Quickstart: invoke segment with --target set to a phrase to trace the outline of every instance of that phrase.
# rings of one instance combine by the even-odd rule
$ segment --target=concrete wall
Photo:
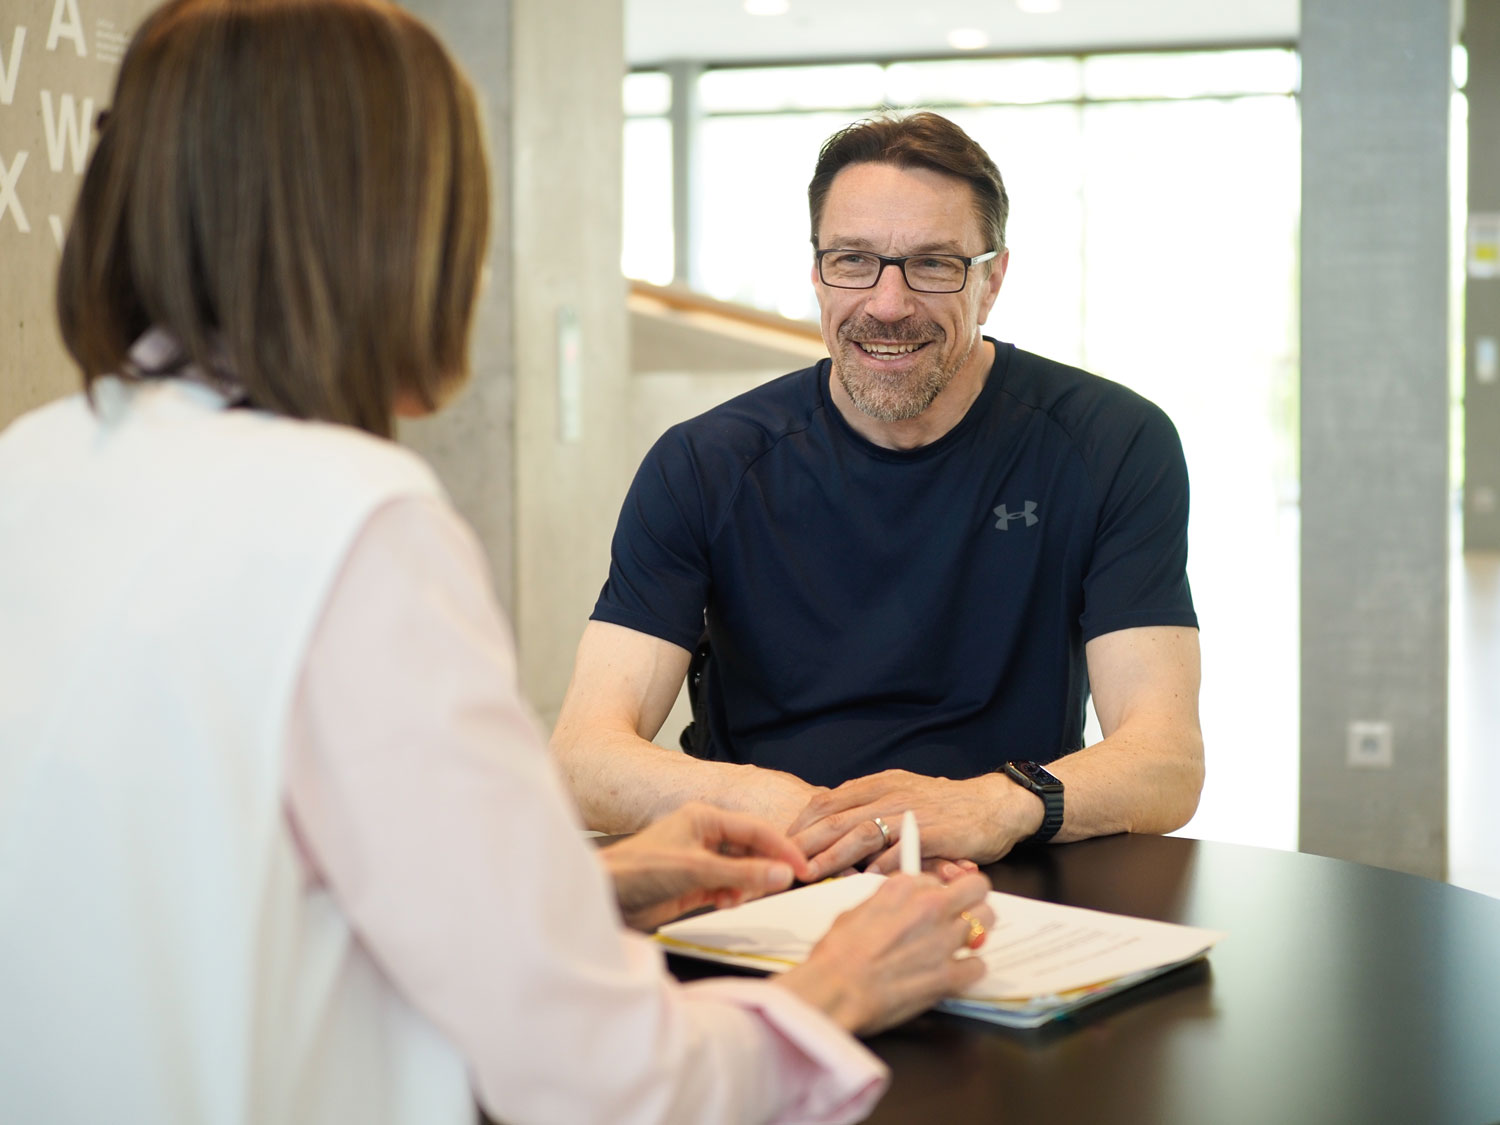
[[[514,452],[517,478],[515,621],[522,660],[523,687],[550,730],[570,675],[577,641],[607,572],[609,541],[630,474],[621,452],[628,385],[625,284],[620,272],[623,116],[620,92],[624,71],[623,12],[619,0],[512,0],[512,128],[514,249],[511,267],[517,397]],[[569,345],[560,323],[576,322],[576,359],[571,375],[563,355]]]
[[[117,66],[129,34],[154,4],[146,0],[6,0],[0,7],[0,428],[25,411],[79,388],[79,376],[58,338],[54,310],[54,290],[61,245],[84,168],[96,140],[94,120],[110,99]]]
[[[1301,37],[1303,137],[1301,391],[1301,849],[1441,877],[1445,863],[1447,656],[1447,431],[1448,153],[1452,17],[1448,4],[1425,0],[1303,0]],[[1351,768],[1351,752],[1373,768]],[[1388,735],[1389,763],[1379,765]]]
[[[507,613],[515,613],[515,468],[512,436],[515,414],[515,362],[513,344],[513,306],[507,281],[513,247],[509,166],[513,105],[509,76],[511,0],[475,4],[464,0],[416,0],[405,5],[440,33],[473,83],[485,122],[491,166],[491,237],[486,269],[487,281],[479,297],[471,346],[471,379],[457,400],[433,418],[400,423],[397,436],[433,463],[455,503],[475,529],[489,557],[495,589]]]
[[[758,331],[753,327],[736,325],[727,319],[697,315],[657,315],[632,309],[629,321],[631,371],[638,374],[672,371],[704,376],[710,386],[719,376],[774,372],[782,374],[803,368],[824,358],[826,351],[820,337],[801,339],[786,335]]]

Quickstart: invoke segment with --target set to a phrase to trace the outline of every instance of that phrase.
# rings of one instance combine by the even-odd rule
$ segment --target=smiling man
[[[935,113],[857,122],[825,143],[809,188],[815,285],[829,360],[774,381],[667,432],[641,465],[619,518],[609,577],[582,639],[553,744],[589,824],[607,832],[633,831],[690,798],[759,813],[794,832],[820,876],[872,857],[878,870],[894,868],[901,812],[915,810],[927,857],[991,862],[1022,841],[1065,841],[1121,831],[1164,832],[1182,826],[1195,811],[1202,781],[1197,623],[1186,576],[1188,481],[1178,436],[1163,412],[1128,389],[980,334],[1005,278],[1007,195],[995,163],[958,127]],[[652,745],[703,638],[691,755]],[[1091,691],[1104,738],[1084,747],[1084,710]]]

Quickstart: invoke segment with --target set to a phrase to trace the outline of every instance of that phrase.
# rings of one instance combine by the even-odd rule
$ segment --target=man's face
[[[860,411],[881,422],[896,422],[919,416],[959,372],[978,358],[979,332],[1000,289],[1008,254],[970,269],[966,286],[958,293],[932,294],[911,291],[898,267],[885,267],[874,289],[852,290],[823,285],[815,263],[812,274],[820,305],[822,334],[841,384]],[[894,257],[929,252],[973,257],[990,250],[975,213],[972,188],[965,181],[934,170],[862,162],[844,168],[831,183],[819,224],[819,248],[859,249]]]

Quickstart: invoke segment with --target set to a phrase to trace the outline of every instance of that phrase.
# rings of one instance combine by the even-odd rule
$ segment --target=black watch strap
[[[1026,761],[1013,761],[1004,763],[1003,770],[1015,782],[1038,796],[1043,802],[1044,814],[1041,826],[1029,840],[1039,843],[1050,841],[1062,827],[1064,816],[1064,787],[1062,782],[1038,763]]]

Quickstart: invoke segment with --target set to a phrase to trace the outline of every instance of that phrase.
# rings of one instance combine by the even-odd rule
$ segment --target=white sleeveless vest
[[[283,810],[283,736],[302,661],[329,589],[358,530],[377,506],[396,496],[441,494],[433,474],[409,452],[351,429],[225,409],[215,392],[176,378],[132,385],[110,378],[96,384],[97,415],[79,395],[26,415],[0,436],[0,1121],[12,1125],[107,1121],[159,1125],[444,1123],[475,1120],[463,1060],[394,990],[359,946],[326,891],[307,889]]]

